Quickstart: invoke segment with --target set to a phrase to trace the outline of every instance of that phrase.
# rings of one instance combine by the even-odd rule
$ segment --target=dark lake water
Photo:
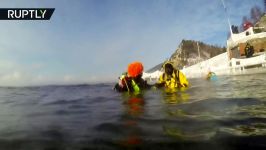
[[[220,77],[215,81],[209,81],[202,79],[190,79],[191,86],[187,89],[173,92],[155,89],[149,90],[137,95],[133,95],[117,93],[112,90],[113,84],[78,85],[72,86],[57,86],[23,87],[16,88],[12,87],[0,87],[0,149],[9,150],[77,150],[100,149],[198,149],[206,150],[207,149],[223,149],[227,150],[234,149],[266,149],[266,81],[265,74],[257,74],[255,75]]]

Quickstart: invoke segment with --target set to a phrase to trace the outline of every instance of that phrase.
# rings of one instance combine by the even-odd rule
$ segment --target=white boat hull
[[[199,63],[184,69],[181,71],[189,78],[204,78],[210,71],[215,73],[217,75],[240,75],[247,74],[262,73],[266,73],[266,53],[262,53],[261,55],[243,59],[236,59],[234,58],[229,61],[225,59],[226,53],[223,53],[213,58]]]
[[[249,58],[240,59],[236,59],[234,58],[229,61],[227,58],[227,54],[226,52],[224,53],[216,56],[212,58],[183,69],[181,70],[185,75],[188,78],[206,78],[207,75],[210,71],[215,73],[217,76],[226,75],[238,75],[251,74],[262,73],[266,73],[266,54],[265,52],[260,54],[260,55]],[[145,73],[143,74],[143,78],[149,81],[157,81],[159,77],[162,73],[161,71],[157,71],[153,73]]]

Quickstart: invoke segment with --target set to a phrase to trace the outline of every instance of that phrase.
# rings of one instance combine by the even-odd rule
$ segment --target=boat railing
[[[245,31],[240,33],[236,33],[232,34],[230,40],[235,41],[237,41],[246,37],[250,35],[253,35],[254,33],[253,27],[248,28],[250,29],[245,30]]]
[[[237,46],[238,43],[243,43],[249,40],[256,38],[262,38],[266,36],[266,32],[262,31],[263,32],[256,32],[255,34],[254,29],[255,28],[251,27],[245,31],[240,33],[236,33],[232,34],[230,38],[227,41],[227,48],[231,48],[230,49],[235,46]]]

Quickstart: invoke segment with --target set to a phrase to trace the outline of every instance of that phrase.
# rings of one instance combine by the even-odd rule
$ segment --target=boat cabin
[[[241,33],[235,34],[233,34],[227,42],[227,49],[229,60],[233,59],[231,58],[236,58],[240,59],[243,58],[247,58],[259,55],[265,52],[266,48],[266,32],[262,29],[251,27],[245,31]]]

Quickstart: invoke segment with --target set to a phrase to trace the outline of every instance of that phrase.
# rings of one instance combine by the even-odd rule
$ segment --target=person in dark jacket
[[[247,44],[245,48],[245,54],[247,58],[252,57],[252,56],[254,53],[254,47],[248,43]]]

